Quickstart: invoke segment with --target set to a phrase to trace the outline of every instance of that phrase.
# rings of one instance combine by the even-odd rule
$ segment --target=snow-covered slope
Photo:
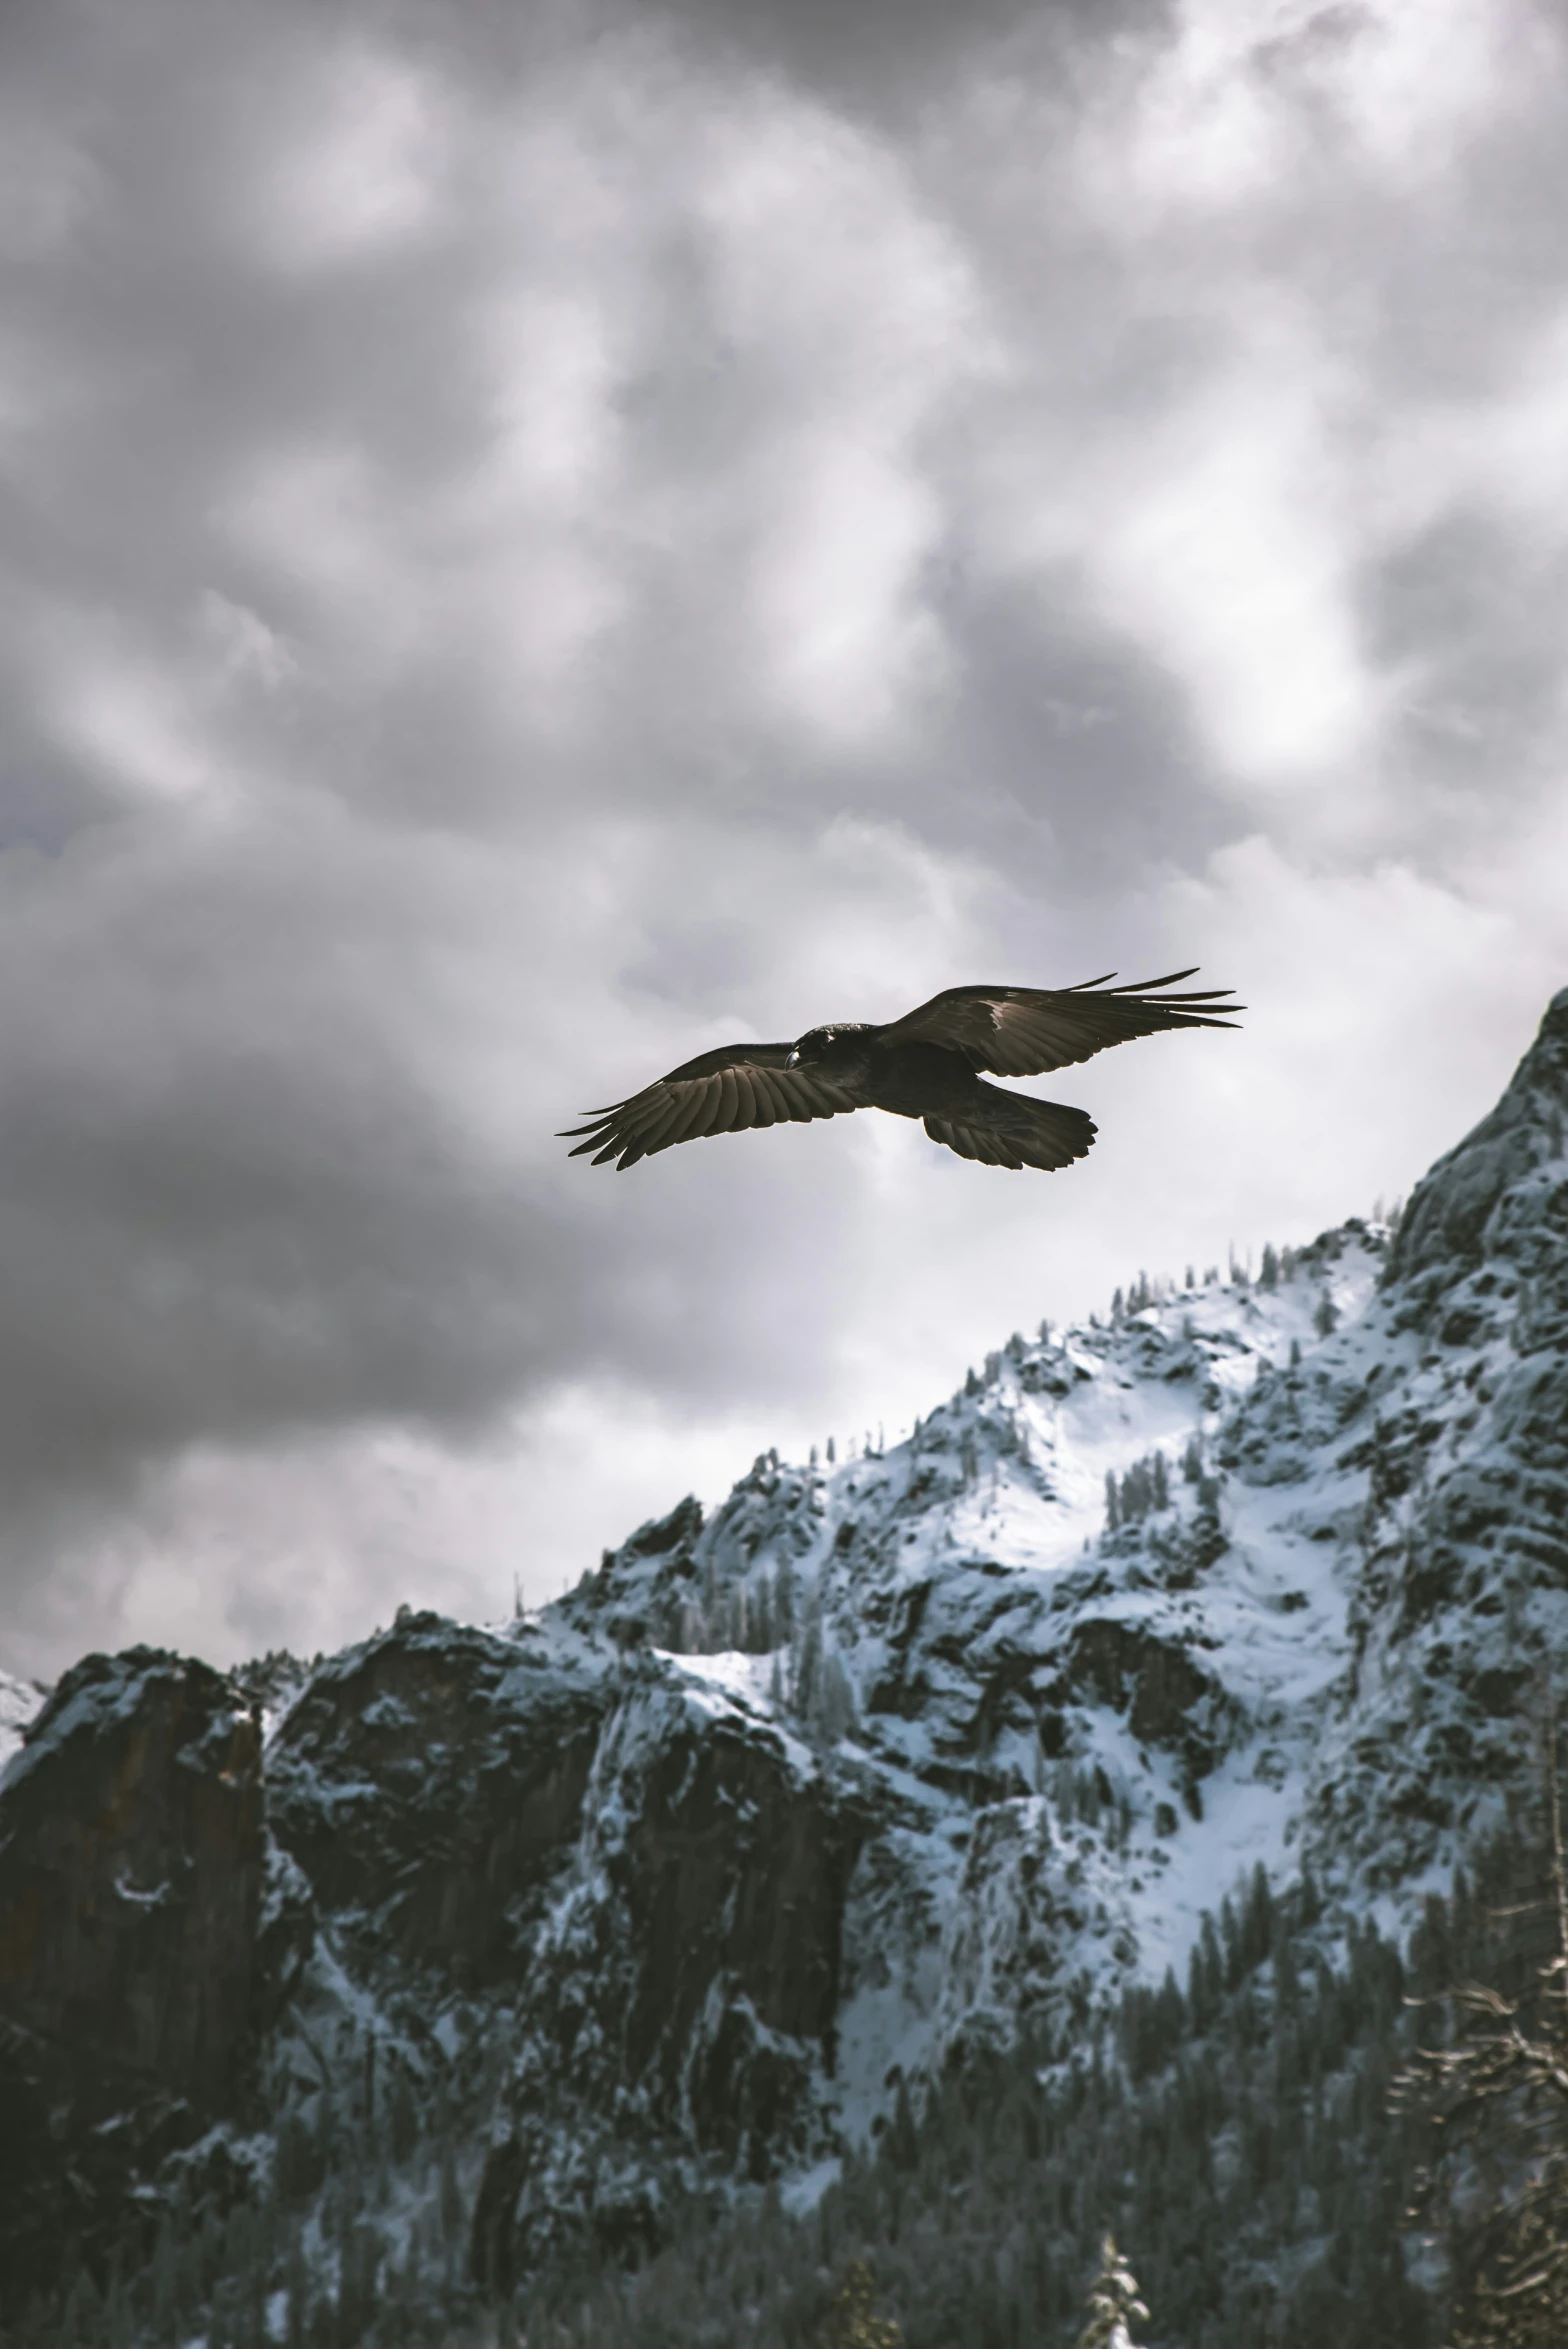
[[[1259,1862],[1277,1878],[1310,1866],[1346,1915],[1372,1908],[1398,1928],[1533,1769],[1526,1717],[1534,1678],[1568,1650],[1568,996],[1563,994],[1497,1111],[1419,1185],[1398,1233],[1354,1220],[1248,1278],[1147,1289],[1105,1325],[1014,1337],[897,1448],[825,1469],[761,1458],[706,1527],[692,1502],[633,1536],[561,1610],[582,1630],[659,1652],[695,1702],[778,1739],[797,1769],[821,1773],[868,1822],[847,1898],[832,2107],[843,2122],[864,2127],[901,2069],[933,2064],[968,2033],[1008,2036],[1022,2012],[1068,2020],[1136,1974],[1154,1979],[1188,1952],[1201,1918]]]
[[[1314,1244],[1266,1289],[1238,1281],[1165,1294],[1115,1324],[1011,1341],[900,1446],[825,1470],[761,1459],[705,1528],[692,1505],[638,1534],[566,1606],[579,1629],[605,1628],[629,1650],[646,1638],[693,1703],[778,1740],[796,1770],[828,1779],[868,1824],[848,1894],[834,2103],[862,2128],[889,2092],[891,2070],[928,2067],[968,2032],[1009,2035],[1021,2011],[1067,2018],[1186,1955],[1201,1920],[1255,1863],[1292,1875],[1308,1849],[1329,1873],[1345,1874],[1322,1820],[1325,1737],[1344,1731],[1371,1471],[1347,1454],[1368,1411],[1367,1367],[1390,1356],[1376,1289],[1388,1235],[1357,1223]],[[1118,1491],[1116,1529],[1107,1523],[1107,1479]]]
[[[1398,1928],[1529,1776],[1531,1692],[1568,1644],[1568,991],[1493,1114],[1420,1184],[1397,1228],[1354,1220],[1241,1276],[1136,1285],[1100,1322],[1012,1337],[895,1448],[830,1464],[761,1457],[708,1522],[692,1499],[640,1530],[541,1617],[486,1630],[414,1615],[307,1674],[284,1657],[235,1676],[213,1754],[244,1718],[265,1729],[266,1891],[258,1913],[254,2166],[308,2182],[357,2111],[405,2235],[428,2207],[463,2211],[474,2275],[502,2286],[573,2238],[615,2248],[658,2239],[670,2182],[784,2176],[807,2184],[892,2110],[902,2085],[972,2044],[1010,2044],[1022,2021],[1065,2046],[1131,1982],[1182,1967],[1203,1918],[1260,1866],[1278,1884],[1312,1871],[1329,1932],[1369,1913]],[[45,1821],[69,1674],[27,1753],[28,1820]],[[172,1680],[168,1658],[117,1664],[128,1717]],[[441,2179],[398,2114],[444,2116]],[[15,1767],[0,1788],[0,1855],[21,1803]],[[56,2032],[37,1965],[28,2028]],[[35,1864],[13,1831],[7,1867],[24,1887]]]
[[[46,1693],[36,1685],[0,1670],[0,1774],[21,1744],[23,1731],[41,1708]]]

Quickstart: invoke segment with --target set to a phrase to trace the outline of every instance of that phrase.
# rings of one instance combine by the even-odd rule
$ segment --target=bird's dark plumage
[[[872,1106],[923,1120],[928,1135],[964,1157],[1011,1168],[1058,1169],[1087,1154],[1097,1130],[1083,1111],[982,1083],[979,1071],[1014,1077],[1040,1074],[1085,1060],[1108,1046],[1168,1029],[1232,1026],[1230,990],[1167,991],[1195,972],[1190,969],[1127,986],[1111,986],[1115,973],[1059,991],[980,985],[948,989],[892,1024],[840,1023],[811,1030],[792,1043],[738,1044],[707,1052],[564,1134],[597,1164],[613,1159],[620,1170],[679,1142],[754,1126],[809,1121]]]

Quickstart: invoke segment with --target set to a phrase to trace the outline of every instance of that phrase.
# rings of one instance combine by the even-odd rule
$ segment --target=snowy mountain
[[[1133,1284],[1102,1322],[1012,1337],[896,1447],[821,1466],[761,1457],[708,1522],[692,1499],[639,1530],[542,1615],[486,1630],[416,1614],[309,1671],[277,1657],[230,1677],[148,1650],[78,1664],[42,1707],[0,1783],[0,2079],[24,2121],[0,2265],[14,2305],[125,2235],[156,2255],[160,2209],[265,2207],[284,2300],[327,2275],[339,2310],[391,2262],[502,2292],[554,2262],[656,2247],[682,2194],[779,2178],[796,2203],[817,2194],[847,2150],[900,2123],[911,2089],[1020,2042],[1066,2050],[1135,1985],[1182,1974],[1203,1924],[1239,1886],[1312,1880],[1329,1942],[1369,1919],[1400,1936],[1530,1782],[1530,1690],[1568,1645],[1568,991],[1560,994],[1497,1109],[1418,1185],[1397,1227],[1354,1220],[1245,1274]]]
[[[47,1692],[37,1685],[0,1670],[0,1774],[20,1746],[24,1729],[38,1712]]]

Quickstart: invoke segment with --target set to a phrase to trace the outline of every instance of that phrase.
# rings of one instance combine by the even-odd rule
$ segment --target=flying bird
[[[1233,989],[1162,993],[1196,972],[1195,966],[1160,978],[1114,987],[1115,972],[1059,991],[983,985],[949,988],[892,1023],[838,1022],[810,1029],[792,1043],[736,1043],[701,1054],[627,1099],[590,1114],[588,1123],[560,1134],[597,1165],[613,1159],[619,1171],[678,1143],[741,1129],[830,1117],[869,1107],[923,1120],[928,1136],[965,1158],[1000,1167],[1056,1170],[1086,1155],[1098,1130],[1084,1111],[983,1083],[979,1071],[1010,1077],[1034,1076],[1085,1060],[1109,1046],[1164,1030],[1236,1025],[1221,1014],[1246,1009],[1230,1001]]]

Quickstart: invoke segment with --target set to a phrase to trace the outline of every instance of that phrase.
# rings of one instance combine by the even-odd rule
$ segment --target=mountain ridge
[[[432,2208],[459,2208],[468,2272],[501,2294],[558,2260],[654,2250],[680,2193],[780,2179],[798,2197],[893,2124],[911,2085],[1018,2044],[1065,2048],[1188,1957],[1223,1900],[1248,1880],[1313,1882],[1326,1934],[1407,1933],[1471,1847],[1506,1820],[1532,1768],[1520,1718],[1568,1640],[1568,989],[1561,992],[1499,1104],[1418,1183],[1396,1228],[1353,1218],[1244,1277],[1132,1291],[1106,1321],[1011,1338],[899,1444],[830,1465],[763,1454],[709,1518],[690,1497],[635,1531],[565,1598],[515,1624],[482,1630],[415,1613],[307,1671],[275,1658],[225,1677],[150,1650],[82,1661],[47,1698],[0,1782],[0,2062],[34,2120],[36,2158],[12,2252],[30,2287],[94,2258],[173,2189],[325,2208],[341,2109],[385,2115],[393,2150],[381,2252]],[[136,2041],[149,1966],[232,1986],[196,2061]],[[198,1867],[187,1788],[221,1816],[243,1781],[252,1822]],[[442,2110],[456,2135],[445,2173],[421,2184],[418,2116]],[[299,2240],[341,2293],[347,2255],[306,2215]],[[98,2154],[107,2118],[122,2122],[123,2175]],[[134,1851],[119,1828],[134,1780],[145,1823]],[[91,1869],[61,1856],[91,1830]]]

